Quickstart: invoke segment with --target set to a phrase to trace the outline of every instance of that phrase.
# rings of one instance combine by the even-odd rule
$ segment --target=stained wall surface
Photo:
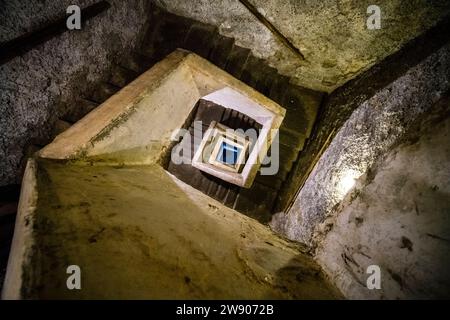
[[[294,77],[297,84],[317,90],[330,92],[399,49],[407,42],[422,33],[450,12],[450,3],[445,0],[426,1],[388,0],[376,1],[381,10],[381,30],[367,30],[366,21],[369,16],[367,8],[375,3],[369,0],[327,0],[323,1],[309,0],[249,0],[251,4],[285,36],[291,43],[303,53],[305,62],[283,44],[238,0],[195,0],[191,1],[177,0],[159,0],[155,2],[174,13],[193,18],[217,26],[222,34],[235,38],[241,46],[252,49],[253,53],[267,60],[283,74]]]
[[[314,229],[330,215],[334,207],[339,204],[350,190],[357,179],[368,172],[373,164],[393,148],[420,117],[425,117],[434,107],[441,98],[450,88],[450,45],[447,44],[439,50],[395,80],[359,105],[340,129],[316,164],[296,198],[290,210],[286,213],[282,212],[276,215],[271,224],[274,229],[284,234],[289,238],[298,241],[311,244]],[[347,103],[351,103],[352,99],[357,97],[347,96]]]
[[[93,84],[105,79],[112,63],[127,56],[139,42],[145,31],[148,17],[146,10],[147,1],[143,0],[119,1],[107,1],[112,5],[108,10],[87,22],[82,30],[68,31],[36,47],[22,56],[18,57],[0,66],[0,185],[19,183],[21,179],[21,171],[26,161],[26,149],[32,145],[44,145],[50,142],[52,130],[57,119],[66,113],[78,107],[72,103],[79,97],[84,97],[93,88]],[[0,41],[7,41],[33,31],[64,16],[67,8],[73,1],[34,1],[18,1],[2,1],[0,8]],[[85,0],[76,3],[83,8],[97,1]]]

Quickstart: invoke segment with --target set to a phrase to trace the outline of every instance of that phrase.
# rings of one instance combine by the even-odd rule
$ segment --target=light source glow
[[[340,179],[337,186],[337,191],[341,199],[355,186],[356,181],[359,177],[361,174],[359,171],[351,169],[347,170],[346,170],[340,175]]]

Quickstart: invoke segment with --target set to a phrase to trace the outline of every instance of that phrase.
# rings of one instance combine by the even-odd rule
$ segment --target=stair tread
[[[72,123],[59,119],[55,122],[54,128],[53,126],[52,136],[55,137],[68,129],[72,126]]]
[[[154,59],[150,58],[149,56],[139,52],[132,52],[131,54],[127,55],[127,58],[121,61],[120,66],[126,69],[133,71],[138,74],[140,74],[147,70],[155,63]]]
[[[158,61],[179,47],[181,47],[188,31],[195,22],[194,20],[184,17],[162,12],[154,17],[155,24],[151,26],[152,30],[145,38],[142,50],[146,55],[154,57]]]
[[[229,207],[234,208],[235,201],[239,192],[239,188],[236,186],[232,186],[234,187],[229,188],[226,195],[224,200],[223,201],[224,204]]]
[[[212,122],[210,121],[215,121],[219,122],[221,119],[225,111],[224,107],[219,108],[218,105],[212,102],[205,100],[201,99],[199,102],[198,108],[195,116],[195,120],[193,121],[202,121],[202,123],[208,126]]]
[[[273,208],[274,201],[278,193],[278,191],[257,182],[254,182],[251,188],[242,188],[236,198],[233,208],[238,211],[243,212],[252,217],[257,219],[262,222],[268,222],[270,219],[272,206]]]
[[[274,101],[278,103],[282,103],[282,98],[284,97],[284,93],[286,89],[289,85],[289,78],[285,76],[279,75],[274,79],[274,80],[270,89],[270,91],[268,97],[269,97]]]
[[[251,188],[245,189],[216,178],[204,173],[188,164],[175,165],[169,164],[168,170],[184,181],[203,192],[227,205],[258,219],[266,219],[278,198],[278,191],[282,187],[292,168],[310,133],[317,115],[317,111],[323,97],[322,93],[318,93],[295,85],[289,77],[279,74],[276,69],[268,65],[266,61],[253,55],[250,49],[244,48],[236,44],[234,39],[221,35],[214,26],[159,10],[153,20],[157,22],[151,26],[151,30],[146,38],[146,47],[142,49],[143,54],[152,57],[153,61],[161,59],[178,47],[192,51],[207,59],[230,74],[279,104],[286,109],[286,115],[279,131],[279,154],[280,166],[275,175],[265,176],[258,174]],[[252,127],[248,118],[230,109],[218,110],[208,110],[207,103],[200,102],[194,120],[201,120],[207,124],[201,127],[202,132],[207,129],[210,122],[214,120],[219,121],[232,128],[241,128]],[[191,142],[191,153],[189,157],[193,156],[194,143],[192,137],[195,130],[190,126]],[[118,85],[126,83],[123,76],[116,81],[110,80],[113,84]]]
[[[282,105],[286,110],[285,118],[283,122],[286,127],[299,132],[306,136],[310,135],[317,113],[319,107],[323,97],[322,94],[300,87],[291,85],[287,89],[284,96]]]

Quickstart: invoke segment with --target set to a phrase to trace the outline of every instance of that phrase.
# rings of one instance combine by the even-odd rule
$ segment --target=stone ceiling
[[[155,0],[158,4],[171,12],[218,26],[221,34],[235,38],[239,45],[252,49],[254,54],[265,59],[283,74],[293,77],[295,83],[310,88],[330,92],[399,49],[407,42],[422,33],[450,13],[450,0],[379,0],[375,3],[371,0],[252,0],[248,1],[306,56],[304,62],[281,42],[238,0]],[[377,4],[381,10],[381,30],[368,30],[366,26],[367,9],[370,4]]]

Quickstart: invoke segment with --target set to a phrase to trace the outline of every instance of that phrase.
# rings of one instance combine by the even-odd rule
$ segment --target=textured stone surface
[[[450,45],[447,45],[410,70],[405,74],[364,102],[356,109],[344,125],[338,132],[328,148],[321,157],[296,199],[288,214],[281,213],[276,215],[272,222],[272,227],[292,239],[306,243],[310,243],[314,228],[319,224],[346,195],[354,180],[364,174],[377,159],[388,151],[401,139],[405,132],[417,118],[427,113],[444,92],[450,89]],[[352,97],[346,97],[349,102]]]
[[[445,0],[428,1],[384,0],[375,2],[382,10],[381,30],[370,30],[366,29],[367,9],[374,1],[366,0],[330,0],[322,1],[300,0],[254,0],[250,1],[266,18],[304,54],[306,61],[302,62],[299,58],[277,40],[265,26],[260,22],[237,0],[194,0],[190,1],[180,0],[156,0],[162,6],[175,13],[210,23],[218,27],[222,34],[236,38],[238,44],[251,49],[255,54],[267,60],[283,74],[295,77],[298,84],[311,88],[326,91],[330,91],[352,78],[397,50],[404,44],[424,31],[450,12],[450,3]]]
[[[0,185],[20,182],[20,172],[24,151],[29,144],[47,144],[54,124],[58,118],[75,107],[72,103],[77,97],[86,95],[92,88],[92,84],[104,79],[112,62],[119,60],[121,56],[127,55],[138,43],[145,30],[147,19],[145,0],[122,1],[110,0],[111,8],[89,21],[81,31],[69,31],[39,46],[22,56],[0,66]],[[64,15],[67,7],[72,1],[39,1],[2,1],[0,7],[0,41],[9,40],[31,31]],[[78,1],[79,6],[83,8],[96,1]]]
[[[369,175],[362,178],[355,190],[320,228],[322,232],[315,234],[321,244],[317,251],[317,258],[334,282],[348,298],[397,299],[412,299],[450,298],[450,286],[450,197],[450,101],[448,97],[442,104],[443,111],[435,114],[418,128],[412,131],[412,137],[388,153],[384,159],[376,164]],[[369,265],[378,265],[381,270],[381,290],[368,290],[366,286],[367,275],[366,270]]]

